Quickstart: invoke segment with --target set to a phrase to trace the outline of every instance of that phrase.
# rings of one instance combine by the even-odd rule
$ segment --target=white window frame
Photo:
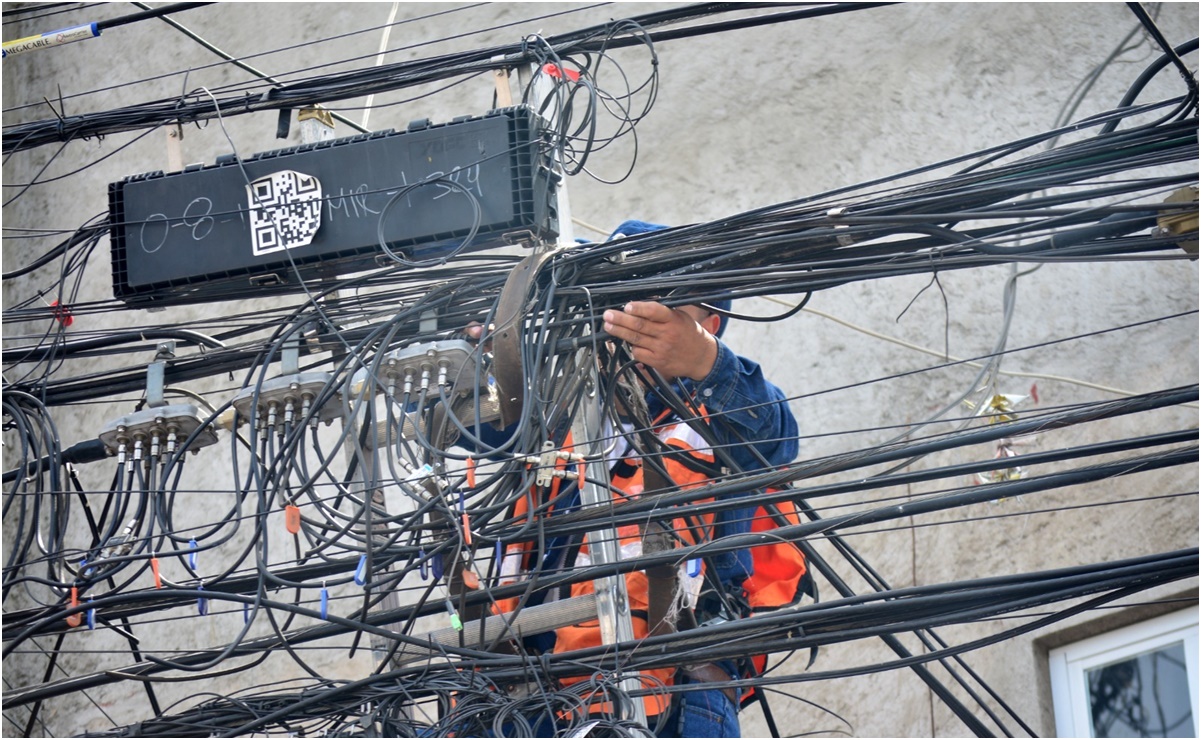
[[[1183,641],[1191,701],[1191,707],[1195,731],[1201,721],[1198,711],[1198,608],[1194,606],[1053,649],[1048,653],[1057,736],[1062,737],[1091,737],[1092,733],[1086,677],[1087,671],[1138,655],[1178,642]]]

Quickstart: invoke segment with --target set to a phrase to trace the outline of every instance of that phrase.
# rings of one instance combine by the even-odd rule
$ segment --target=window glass
[[[1193,607],[1129,625],[1053,649],[1048,654],[1056,730],[1059,737],[1198,737],[1198,610]]]
[[[1184,644],[1177,642],[1171,645],[1101,667],[1088,670],[1087,677],[1093,738],[1127,737],[1171,738],[1196,736],[1190,701]]]

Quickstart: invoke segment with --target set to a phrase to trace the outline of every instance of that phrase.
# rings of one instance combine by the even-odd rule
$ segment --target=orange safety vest
[[[702,466],[713,467],[714,456],[695,431],[685,424],[674,424],[656,431],[659,439],[669,446],[701,463],[701,466],[689,466],[673,455],[662,456],[662,464],[674,484],[683,490],[703,486],[709,479]],[[645,639],[650,633],[648,579],[643,571],[626,573],[626,587],[635,640]],[[598,620],[590,621],[556,630],[555,654],[602,645]],[[673,533],[688,545],[711,539],[713,514],[702,517],[680,517],[673,520]],[[610,482],[613,488],[632,499],[644,491],[643,471],[639,459],[625,461],[634,469],[629,475],[613,477]],[[637,524],[621,525],[617,530],[622,559],[633,559],[642,555],[641,532]],[[644,688],[671,684],[676,668],[671,667],[642,671]],[[671,694],[659,692],[643,697],[648,718],[670,710]],[[593,593],[594,586],[591,580],[572,584],[571,593],[573,597]],[[575,562],[578,567],[589,564],[586,539]],[[563,678],[565,686],[582,681],[587,677]]]
[[[799,585],[806,572],[805,560],[799,549],[792,542],[774,542],[751,549],[754,572],[743,584],[748,603],[755,610],[775,609],[795,603],[799,598]],[[712,470],[715,462],[712,452],[698,433],[687,424],[677,423],[655,430],[659,439],[680,454],[662,456],[662,464],[675,486],[685,490],[705,485],[710,479],[706,470]],[[650,633],[648,580],[644,571],[626,573],[626,583],[635,639],[643,639]],[[599,623],[592,621],[556,630],[555,653],[601,645]],[[710,540],[713,536],[713,514],[680,517],[673,520],[674,534],[687,546]],[[632,474],[611,479],[612,486],[630,498],[642,494],[644,485],[641,460],[626,460],[635,468]],[[631,558],[641,556],[641,534],[637,525],[623,525],[617,532],[623,557]],[[647,716],[654,716],[670,710],[671,695],[664,693],[653,693],[643,697]],[[674,679],[675,667],[643,671],[643,686],[670,685]],[[752,532],[769,531],[778,526],[763,507],[757,507],[752,522]],[[790,523],[798,523],[796,512],[790,501],[776,506]],[[594,592],[592,581],[572,584],[572,597]],[[703,575],[687,579],[699,589]],[[586,557],[586,541],[575,564],[581,565],[579,557]],[[568,685],[585,679],[563,679]]]
[[[800,597],[800,583],[806,572],[805,558],[792,542],[773,542],[752,548],[753,573],[743,584],[748,603],[756,611],[775,609],[795,603]],[[707,484],[715,464],[713,453],[697,432],[685,423],[675,423],[655,430],[659,439],[679,454],[662,456],[662,464],[674,484],[681,489],[691,489]],[[626,586],[635,639],[645,639],[650,631],[648,581],[644,571],[626,573]],[[557,629],[554,653],[560,653],[602,645],[598,620],[591,620],[580,624]],[[713,515],[676,517],[671,528],[682,543],[691,545],[710,540],[713,535]],[[527,559],[533,548],[533,542],[520,542],[507,545],[501,568],[501,583],[513,583],[530,564]],[[623,497],[634,498],[645,490],[640,458],[626,459],[625,474],[616,474],[609,483]],[[623,559],[631,559],[641,555],[641,533],[637,524],[619,526],[617,533]],[[655,716],[670,710],[671,694],[653,693],[643,697],[647,716]],[[675,667],[642,671],[644,688],[672,684]],[[770,531],[778,526],[763,507],[757,507],[752,522],[752,532]],[[532,508],[532,492],[515,502],[513,517],[528,516]],[[795,507],[787,500],[776,506],[790,523],[798,523]],[[572,583],[571,597],[594,593],[593,582]],[[517,607],[518,598],[500,600],[493,611],[510,611]],[[589,562],[586,538],[575,561],[577,566],[587,566]],[[554,478],[550,492],[551,510],[561,479]],[[562,678],[565,686],[584,681],[587,677]],[[704,574],[686,579],[698,589]],[[556,466],[563,467],[568,464],[560,459]]]

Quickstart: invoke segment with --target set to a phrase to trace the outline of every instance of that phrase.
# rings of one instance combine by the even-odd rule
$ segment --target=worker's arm
[[[718,358],[707,375],[699,381],[685,384],[705,407],[710,416],[710,425],[719,443],[727,449],[738,466],[744,471],[783,466],[793,461],[798,453],[798,425],[783,392],[766,380],[758,363],[736,354],[718,339]],[[744,443],[748,443],[766,460],[766,464]]]
[[[798,426],[782,391],[765,379],[758,363],[737,355],[714,336],[720,318],[712,314],[698,323],[685,309],[673,309],[656,302],[631,302],[621,310],[609,310],[604,313],[604,329],[610,335],[627,343],[635,360],[653,368],[668,379],[680,379],[699,402],[703,403],[713,419],[710,425],[723,447],[729,449],[736,463],[743,470],[761,469],[766,466],[744,442],[752,444],[770,468],[790,463],[798,453]]]

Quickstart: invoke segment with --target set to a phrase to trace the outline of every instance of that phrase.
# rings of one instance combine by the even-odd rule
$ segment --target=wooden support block
[[[502,68],[494,71],[494,80],[496,88],[497,108],[502,108],[511,107],[513,104],[512,94],[510,84],[510,73],[508,68]]]
[[[182,126],[177,124],[167,126],[167,157],[168,161],[167,172],[179,172],[183,170],[183,161],[181,141],[183,137]]]

